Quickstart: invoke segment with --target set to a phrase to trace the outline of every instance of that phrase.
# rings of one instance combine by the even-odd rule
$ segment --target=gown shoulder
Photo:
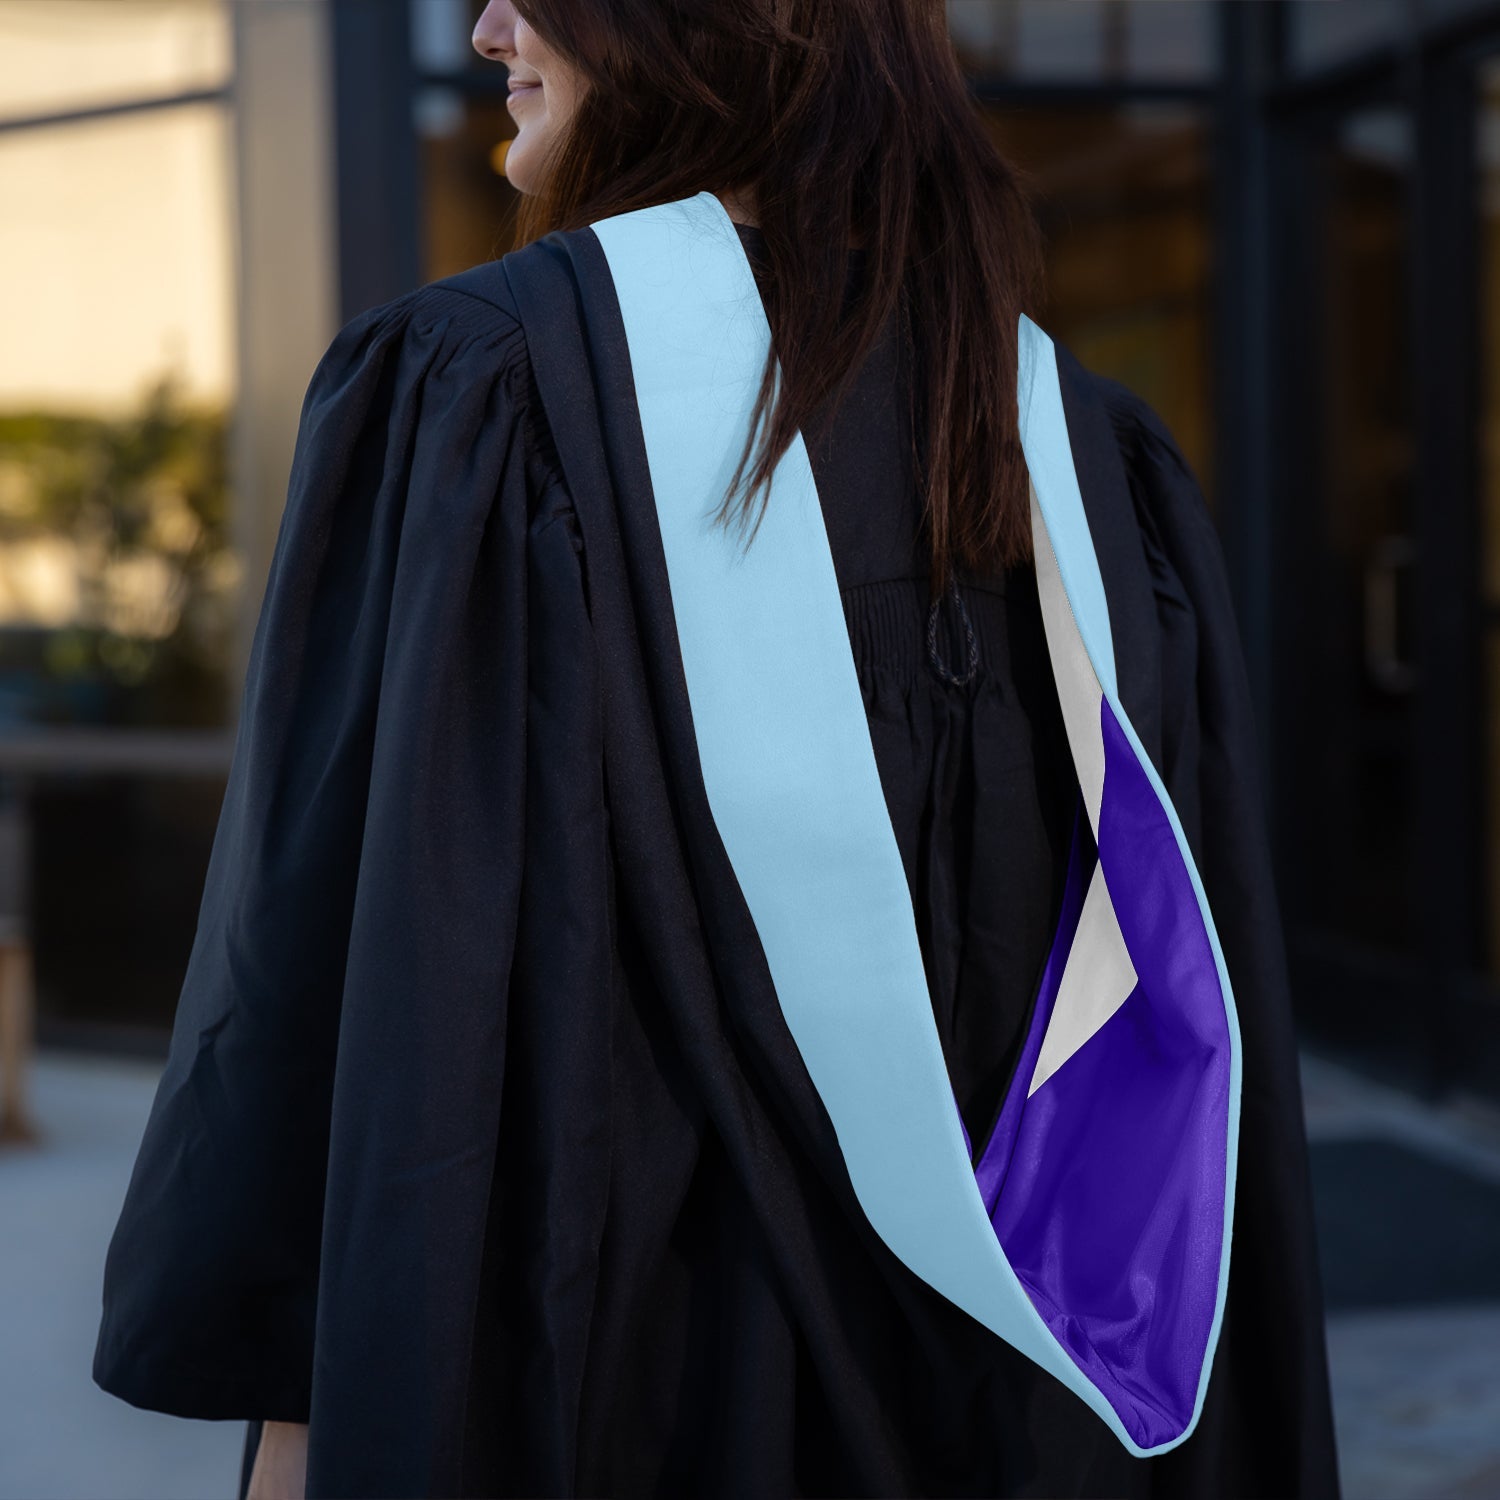
[[[1168,424],[1144,397],[1120,381],[1094,373],[1090,381],[1107,414],[1128,480],[1135,512],[1147,549],[1163,553],[1189,549],[1213,561],[1227,579],[1220,541],[1201,481]]]
[[[301,437],[320,437],[322,426],[308,434],[309,418],[331,414],[342,429],[355,422],[378,423],[415,396],[420,398],[423,431],[453,444],[475,436],[481,425],[489,432],[515,433],[520,448],[510,458],[522,457],[534,492],[561,502],[562,470],[537,385],[522,322],[497,261],[421,286],[355,315],[337,331],[313,372],[304,405]]]

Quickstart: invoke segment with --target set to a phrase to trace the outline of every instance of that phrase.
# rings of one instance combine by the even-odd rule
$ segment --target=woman
[[[130,1402],[186,1416],[246,1419],[249,1496],[577,1494],[1337,1494],[1291,1015],[1252,762],[1253,728],[1218,548],[1197,487],[1168,431],[1138,397],[1090,374],[1028,321],[1039,257],[1024,197],[975,116],[936,0],[492,1],[475,27],[475,47],[509,69],[523,249],[367,312],[340,331],[313,377],[243,702],[238,743],[168,1061],[109,1258],[95,1380]],[[1111,1132],[1097,1099],[1146,1075],[1097,1045],[1152,985],[1130,902],[1168,872],[1183,903],[1166,970],[1213,946],[1211,1035],[1190,1058],[1152,1043],[1168,1084],[1231,1060],[1217,1090],[1150,1088],[1144,1172],[1188,1160],[1203,1120],[1219,1167],[1198,1219],[1202,1320],[1181,1370],[1130,1368],[1081,1287],[1051,1308],[1009,1212],[1033,1120],[1057,1119],[1055,1078],[1090,1079],[1084,1126]],[[1107,1272],[1131,1306],[1124,1346],[1188,1308],[1159,1251],[1146,1270],[1097,1190],[1040,1258]],[[1051,1061],[1071,969],[1111,857],[1137,861],[1103,898],[1114,964],[1134,986]],[[784,379],[758,454],[721,377],[772,346]],[[928,1216],[927,1178],[981,1183],[999,1139],[1015,1154],[954,1235]],[[696,461],[726,495],[719,528],[677,527],[666,503]],[[1121,840],[1105,826],[1122,777],[1136,776],[1156,838]],[[849,1005],[829,1046],[802,979],[817,963]],[[970,1297],[949,1252],[978,1222],[993,1285]],[[745,535],[750,563],[707,582],[691,551]],[[900,1011],[877,1012],[889,929]],[[931,1065],[908,1100],[866,1085]],[[712,300],[718,277],[759,302]],[[1107,781],[1090,796],[1090,732]]]

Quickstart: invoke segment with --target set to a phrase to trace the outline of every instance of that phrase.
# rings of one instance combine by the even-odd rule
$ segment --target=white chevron
[[[1137,978],[1109,895],[1102,866],[1096,864],[1082,907],[1078,927],[1067,959],[1054,1006],[1027,1095],[1033,1094],[1108,1021],[1135,989]]]

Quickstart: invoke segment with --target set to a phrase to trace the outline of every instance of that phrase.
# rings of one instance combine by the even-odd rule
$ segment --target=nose
[[[515,7],[508,0],[489,0],[474,27],[471,40],[476,51],[490,61],[503,61],[514,54]]]

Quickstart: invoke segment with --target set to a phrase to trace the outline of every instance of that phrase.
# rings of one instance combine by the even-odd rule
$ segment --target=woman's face
[[[519,192],[536,192],[548,155],[570,120],[583,91],[583,77],[560,56],[549,48],[518,14],[510,0],[490,0],[473,29],[472,44],[483,57],[503,63],[508,69],[510,90],[507,106],[518,130],[507,151],[504,166],[506,178]]]

